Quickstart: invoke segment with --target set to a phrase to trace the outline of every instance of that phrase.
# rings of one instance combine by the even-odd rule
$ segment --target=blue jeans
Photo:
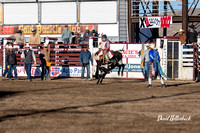
[[[31,80],[31,68],[32,64],[25,64],[25,70],[27,75],[27,79],[30,80]]]
[[[81,79],[84,79],[85,68],[87,68],[87,79],[91,78],[90,77],[90,64],[89,63],[87,64],[83,64],[82,67]]]
[[[68,38],[64,39],[64,44],[69,44],[70,43],[70,39],[66,39]],[[64,48],[69,48],[69,46],[68,45],[64,45]]]
[[[3,77],[5,77],[9,70],[7,66],[8,66],[7,64],[3,74]],[[12,73],[11,76],[12,78]],[[11,71],[12,71],[12,70],[11,69]]]
[[[145,62],[145,67],[144,65],[145,73],[145,79],[148,79],[149,73],[149,62]]]
[[[20,45],[21,50],[23,48],[25,47],[22,45]],[[25,44],[20,42],[19,42],[16,44]]]
[[[42,80],[44,80],[44,75],[46,80],[49,78],[49,67],[45,66],[47,65],[43,63],[42,66],[41,79]]]
[[[193,46],[191,45],[183,45],[183,49],[193,49]],[[184,55],[189,54],[191,53],[189,52],[183,52]]]
[[[17,79],[17,72],[16,65],[9,65],[10,67],[8,70],[8,76],[10,80],[12,75],[12,70],[14,70],[15,75],[15,79]]]

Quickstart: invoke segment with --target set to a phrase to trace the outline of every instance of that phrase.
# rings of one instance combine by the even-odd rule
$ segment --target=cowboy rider
[[[103,55],[105,57],[103,58],[107,60],[106,61],[110,62],[112,57],[114,56],[113,52],[111,52],[110,48],[110,44],[109,40],[108,40],[106,35],[104,35],[106,34],[102,35],[102,42],[100,42],[98,47],[99,49],[98,53],[96,54],[99,56]]]

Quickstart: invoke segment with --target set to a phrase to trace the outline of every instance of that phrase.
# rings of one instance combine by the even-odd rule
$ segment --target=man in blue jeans
[[[32,62],[34,59],[34,64],[36,64],[36,60],[35,56],[34,51],[31,50],[29,45],[26,45],[25,48],[26,49],[22,52],[21,57],[23,59],[24,59],[25,70],[27,75],[27,80],[30,81],[31,81],[31,72]]]
[[[17,62],[16,55],[12,49],[12,48],[11,44],[9,47],[8,45],[8,51],[6,55],[6,62],[8,70],[8,74],[9,80],[11,80],[12,72],[12,70],[14,70],[15,76],[15,80],[17,80],[17,72],[16,68]]]
[[[93,63],[93,61],[92,56],[90,50],[89,52],[86,45],[84,45],[83,48],[83,50],[80,54],[79,60],[82,66],[81,80],[82,79],[84,79],[85,68],[87,68],[87,79],[90,80],[91,80],[90,77],[90,61],[92,65]]]
[[[149,57],[150,45],[148,44],[147,43],[146,48],[147,48],[144,53],[141,60],[142,62],[144,60],[145,64],[144,68],[145,66],[145,80],[147,80],[149,75],[149,61],[150,61]]]

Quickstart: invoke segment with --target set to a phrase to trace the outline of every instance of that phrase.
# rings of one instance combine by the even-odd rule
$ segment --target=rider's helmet
[[[107,35],[104,34],[102,37],[102,38],[106,38],[107,40]]]

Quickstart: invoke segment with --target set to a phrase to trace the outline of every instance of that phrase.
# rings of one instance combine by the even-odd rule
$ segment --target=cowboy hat
[[[22,30],[20,30],[16,33],[23,33]]]
[[[87,45],[83,45],[82,48],[88,48]]]
[[[33,28],[31,31],[34,32],[37,30]]]
[[[8,49],[12,49],[13,48],[10,44],[8,47]]]
[[[184,32],[184,30],[182,29],[180,29],[179,32]]]
[[[195,27],[193,24],[189,26],[190,28],[194,29]]]
[[[30,48],[29,44],[28,44],[24,47],[29,48]]]
[[[150,47],[150,44],[148,43],[144,45],[147,47]]]
[[[86,26],[85,30],[89,30],[88,26],[87,28]]]
[[[43,47],[44,49],[46,47],[47,49],[48,45],[49,44],[44,44]]]
[[[153,44],[149,44],[149,47],[153,49],[155,48],[155,45]]]

